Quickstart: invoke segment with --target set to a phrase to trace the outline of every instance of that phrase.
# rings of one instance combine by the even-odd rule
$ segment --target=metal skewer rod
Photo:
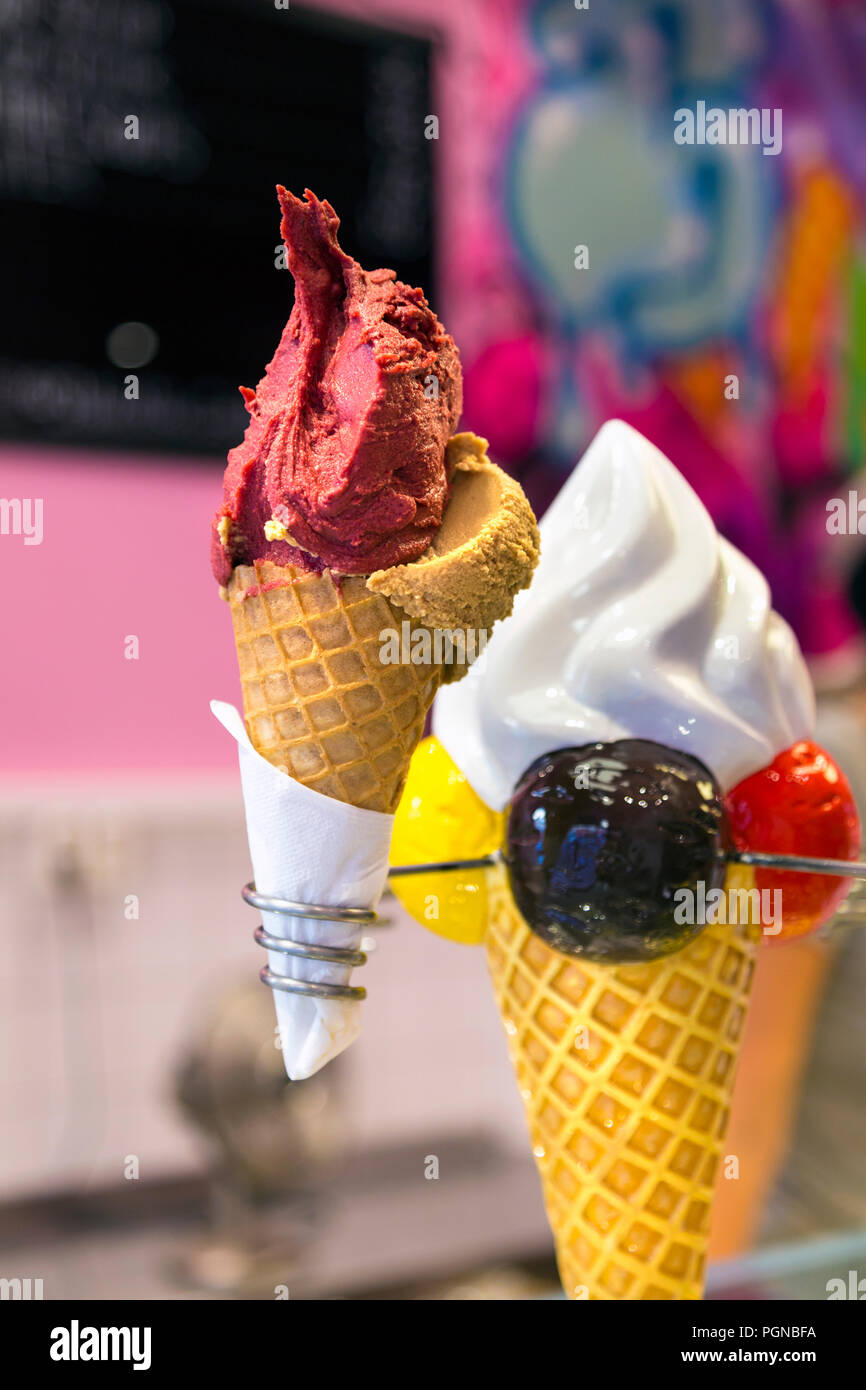
[[[866,863],[857,861],[844,861],[832,859],[792,855],[782,855],[749,851],[730,852],[725,856],[728,860],[749,866],[770,868],[782,871],[793,871],[866,879]]]
[[[791,855],[782,855],[752,851],[730,851],[723,856],[729,861],[755,867],[763,867],[784,871],[791,871],[866,879],[866,862],[841,860]],[[488,855],[475,858],[451,860],[404,866],[392,866],[388,874],[392,879],[415,875],[487,868],[506,861],[499,850]]]
[[[498,851],[487,855],[475,858],[443,861],[438,862],[390,867],[389,872],[389,878],[405,877],[423,874],[448,872],[460,870],[492,867],[503,859]]]
[[[357,927],[377,921],[376,910],[364,908],[340,908],[306,904],[258,892],[251,882],[242,889],[243,900],[260,911]],[[728,851],[726,860],[756,867],[866,879],[866,862],[852,861],[746,851]],[[274,935],[260,925],[253,936],[260,946],[280,957],[305,960],[314,966],[337,965],[351,969],[363,965],[367,959],[364,952],[353,948],[301,943]],[[362,1000],[366,992],[363,987],[297,979],[265,967],[260,972],[261,980],[274,990],[321,999]],[[490,868],[507,861],[500,850],[483,856],[391,867],[390,878]]]

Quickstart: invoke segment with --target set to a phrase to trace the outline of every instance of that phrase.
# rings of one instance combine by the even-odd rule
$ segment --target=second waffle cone
[[[748,926],[711,925],[685,950],[652,963],[603,965],[557,954],[532,932],[516,908],[502,873],[490,874],[488,962],[527,1119],[566,1296],[608,1300],[700,1300],[713,1197],[757,949],[756,929]],[[729,870],[729,885],[743,870]]]
[[[256,750],[274,765],[316,791],[346,803],[381,812],[393,812],[399,801],[411,756],[422,734],[426,716],[442,677],[442,666],[407,663],[383,664],[380,658],[384,630],[400,630],[408,615],[383,595],[371,593],[363,577],[348,576],[336,581],[328,571],[317,574],[264,561],[234,568],[228,591],[237,650],[247,730]]]

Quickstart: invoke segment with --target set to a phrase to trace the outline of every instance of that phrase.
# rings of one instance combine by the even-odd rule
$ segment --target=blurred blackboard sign
[[[429,41],[265,0],[208,3],[183,0],[4,0],[0,4],[0,221],[4,259],[4,311],[0,319],[0,435],[8,438],[221,455],[240,439],[247,420],[236,387],[256,384],[275,348],[292,302],[292,278],[275,264],[279,239],[276,182],[300,193],[306,185],[332,202],[342,219],[341,243],[367,267],[388,266],[432,296],[431,142],[425,138],[425,117],[431,113]]]

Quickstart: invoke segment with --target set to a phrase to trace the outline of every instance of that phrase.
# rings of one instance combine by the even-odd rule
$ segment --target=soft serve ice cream
[[[517,597],[508,631],[496,634],[462,683],[439,693],[434,709],[434,731],[483,801],[496,810],[504,808],[522,773],[534,759],[553,749],[635,736],[689,753],[711,768],[725,791],[771,762],[779,752],[812,733],[815,712],[811,684],[795,636],[772,607],[767,583],[755,566],[717,533],[709,515],[684,478],[658,449],[622,421],[611,421],[602,428],[541,522],[541,559],[530,589]]]

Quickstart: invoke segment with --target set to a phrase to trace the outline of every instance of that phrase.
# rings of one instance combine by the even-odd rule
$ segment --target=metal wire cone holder
[[[349,907],[343,908],[306,904],[258,892],[254,883],[248,883],[242,890],[242,899],[257,910],[308,919],[355,926],[372,925],[380,919],[374,909]],[[866,880],[866,862],[829,859],[746,851],[730,851],[725,856],[726,860],[754,867],[761,867]],[[367,954],[359,949],[301,943],[269,934],[261,924],[254,932],[254,940],[266,950],[318,964],[333,964],[351,968],[361,967],[367,960]],[[364,987],[303,980],[279,975],[266,966],[260,970],[260,980],[274,990],[318,999],[363,1000],[367,995]],[[481,857],[390,867],[389,878],[487,868],[506,861],[499,851]],[[857,911],[849,916],[865,921]]]
[[[374,909],[348,907],[344,908],[306,904],[258,892],[254,883],[248,883],[241,891],[245,902],[261,911],[314,920],[334,922],[344,925],[371,925],[378,919]],[[367,958],[366,952],[358,949],[299,943],[287,938],[272,936],[261,924],[254,932],[254,940],[266,950],[318,964],[334,964],[350,968],[365,965]],[[274,990],[320,999],[362,1000],[367,996],[364,987],[303,980],[280,975],[265,966],[260,972],[260,980]]]

